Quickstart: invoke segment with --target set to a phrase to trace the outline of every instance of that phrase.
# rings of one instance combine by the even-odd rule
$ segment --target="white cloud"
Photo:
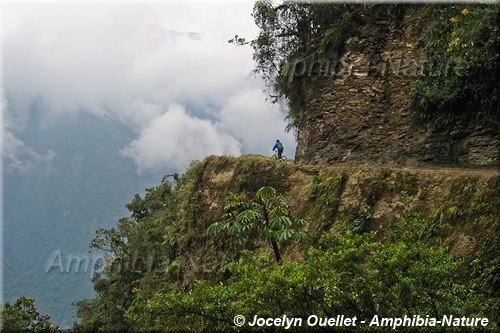
[[[51,149],[44,154],[39,153],[32,148],[26,145],[20,140],[15,137],[11,131],[4,129],[2,133],[2,154],[4,159],[4,163],[7,167],[7,170],[14,170],[24,172],[29,172],[32,168],[41,166],[41,164],[47,164],[53,161],[55,154]]]
[[[8,5],[4,28],[5,88],[9,99],[24,99],[28,96],[42,98],[47,105],[49,112],[66,112],[77,111],[82,108],[98,114],[113,113],[128,117],[136,117],[135,113],[127,114],[131,104],[139,97],[148,102],[166,106],[174,101],[183,101],[207,98],[219,102],[227,97],[236,86],[240,85],[244,74],[252,68],[251,49],[237,47],[226,42],[235,33],[256,33],[250,16],[251,6],[233,5],[182,4],[168,1],[164,4],[93,5],[89,4],[70,5],[56,4]],[[193,33],[197,33],[198,38],[192,38]]]
[[[40,163],[47,164],[54,160],[55,154],[53,151],[49,150],[45,154],[37,152],[36,150],[26,145],[14,135],[18,124],[13,122],[6,112],[8,108],[8,103],[3,92],[0,101],[0,108],[1,112],[0,119],[0,129],[1,133],[0,138],[0,145],[2,152],[2,166],[6,165],[6,171],[14,170],[24,172],[28,172],[35,166],[40,167]],[[2,87],[0,82],[0,92]]]
[[[164,169],[170,167],[180,172],[194,160],[201,159],[208,155],[230,155],[237,156],[244,153],[271,155],[271,149],[277,137],[285,144],[287,156],[294,157],[294,138],[292,134],[284,132],[285,123],[282,115],[276,107],[266,102],[266,95],[258,89],[248,88],[236,92],[227,101],[221,110],[216,113],[217,118],[212,121],[193,117],[188,114],[183,106],[177,105],[171,105],[165,113],[153,106],[145,105],[145,109],[153,108],[155,112],[163,114],[155,118],[146,126],[142,130],[139,137],[122,150],[122,154],[134,160],[140,172],[152,169]]]
[[[284,133],[283,115],[266,104],[261,89],[262,81],[244,77],[254,68],[251,48],[231,45],[226,42],[236,34],[252,39],[258,31],[251,16],[254,1],[208,2],[195,1],[181,2],[168,1],[155,3],[58,3],[6,4],[3,27],[4,86],[9,105],[7,112],[18,132],[22,129],[34,100],[43,106],[41,121],[48,123],[64,114],[85,111],[100,115],[104,114],[131,125],[138,137],[122,152],[134,160],[142,171],[160,166],[178,168],[205,154],[249,152],[268,154],[275,139],[282,136],[288,148],[294,145],[292,136]],[[190,138],[202,139],[203,143],[198,147]],[[183,132],[179,132],[176,123],[183,126]],[[12,142],[17,142],[14,134],[10,133]],[[172,145],[165,151],[165,143]],[[181,135],[186,139],[178,141]]]
[[[140,133],[139,137],[122,150],[122,154],[133,159],[138,166],[140,172],[149,169],[160,169],[168,166],[177,171],[183,171],[193,160],[200,159],[208,155],[220,155],[224,154],[235,155],[240,155],[240,143],[227,134],[218,132],[213,123],[209,121],[191,117],[186,112],[183,107],[176,105],[171,105],[167,112],[154,120]]]
[[[277,106],[266,102],[266,95],[259,89],[252,88],[238,91],[237,93],[230,97],[220,113],[220,129],[230,134],[241,142],[245,153],[250,153],[268,155],[272,154],[271,148],[273,147],[276,139],[280,139],[284,146],[289,157],[294,157],[295,141],[292,134],[283,132],[285,127],[284,116],[279,110]]]

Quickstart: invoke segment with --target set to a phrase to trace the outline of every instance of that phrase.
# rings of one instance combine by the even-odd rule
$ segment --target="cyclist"
[[[276,140],[276,142],[272,150],[273,150],[273,151],[277,149],[278,153],[278,159],[280,159],[282,158],[282,154],[284,149],[284,147],[280,141],[278,140]]]

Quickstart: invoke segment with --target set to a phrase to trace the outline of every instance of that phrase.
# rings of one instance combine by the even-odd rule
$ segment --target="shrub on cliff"
[[[428,28],[424,38],[426,42],[425,46],[427,69],[417,82],[413,96],[413,102],[420,118],[431,123],[436,128],[444,128],[453,126],[462,121],[476,120],[489,121],[494,117],[500,117],[500,67],[499,63],[500,35],[500,4],[470,4],[435,6],[429,7],[430,19]]]

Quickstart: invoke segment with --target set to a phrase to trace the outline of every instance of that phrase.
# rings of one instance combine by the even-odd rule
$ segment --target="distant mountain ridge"
[[[118,219],[127,214],[125,205],[135,193],[142,192],[144,188],[159,181],[162,175],[158,174],[137,175],[134,163],[119,152],[133,137],[133,133],[124,125],[112,119],[81,112],[75,118],[63,119],[54,124],[41,128],[39,115],[35,110],[27,123],[25,132],[20,135],[26,145],[39,152],[53,151],[52,161],[36,164],[27,172],[19,172],[5,167],[4,184],[4,258],[12,269],[4,266],[4,299],[11,302],[22,295],[36,298],[40,311],[49,312],[55,323],[71,326],[75,319],[73,301],[93,295],[90,272],[83,272],[84,266],[77,268],[73,265],[70,272],[66,272],[67,256],[83,257],[94,255],[89,252],[89,244],[97,228],[113,226]],[[53,251],[59,251],[65,268],[64,274],[56,266],[46,272]]]

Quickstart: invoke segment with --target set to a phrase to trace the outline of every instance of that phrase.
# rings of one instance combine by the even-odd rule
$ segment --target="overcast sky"
[[[2,30],[4,139],[4,155],[10,163],[22,165],[24,159],[51,158],[51,152],[36,151],[19,140],[18,135],[24,129],[32,103],[36,101],[44,106],[40,126],[50,126],[56,119],[82,111],[111,117],[130,125],[136,134],[135,139],[120,150],[121,154],[135,161],[139,172],[168,168],[183,169],[193,160],[212,154],[232,154],[253,153],[269,155],[276,138],[283,139],[288,157],[294,156],[294,143],[293,133],[285,133],[284,115],[277,107],[266,102],[262,82],[250,74],[254,66],[251,47],[238,47],[226,42],[236,34],[252,39],[258,32],[252,17],[253,1],[217,1],[107,2],[99,4],[82,1],[60,2],[3,2]]]

